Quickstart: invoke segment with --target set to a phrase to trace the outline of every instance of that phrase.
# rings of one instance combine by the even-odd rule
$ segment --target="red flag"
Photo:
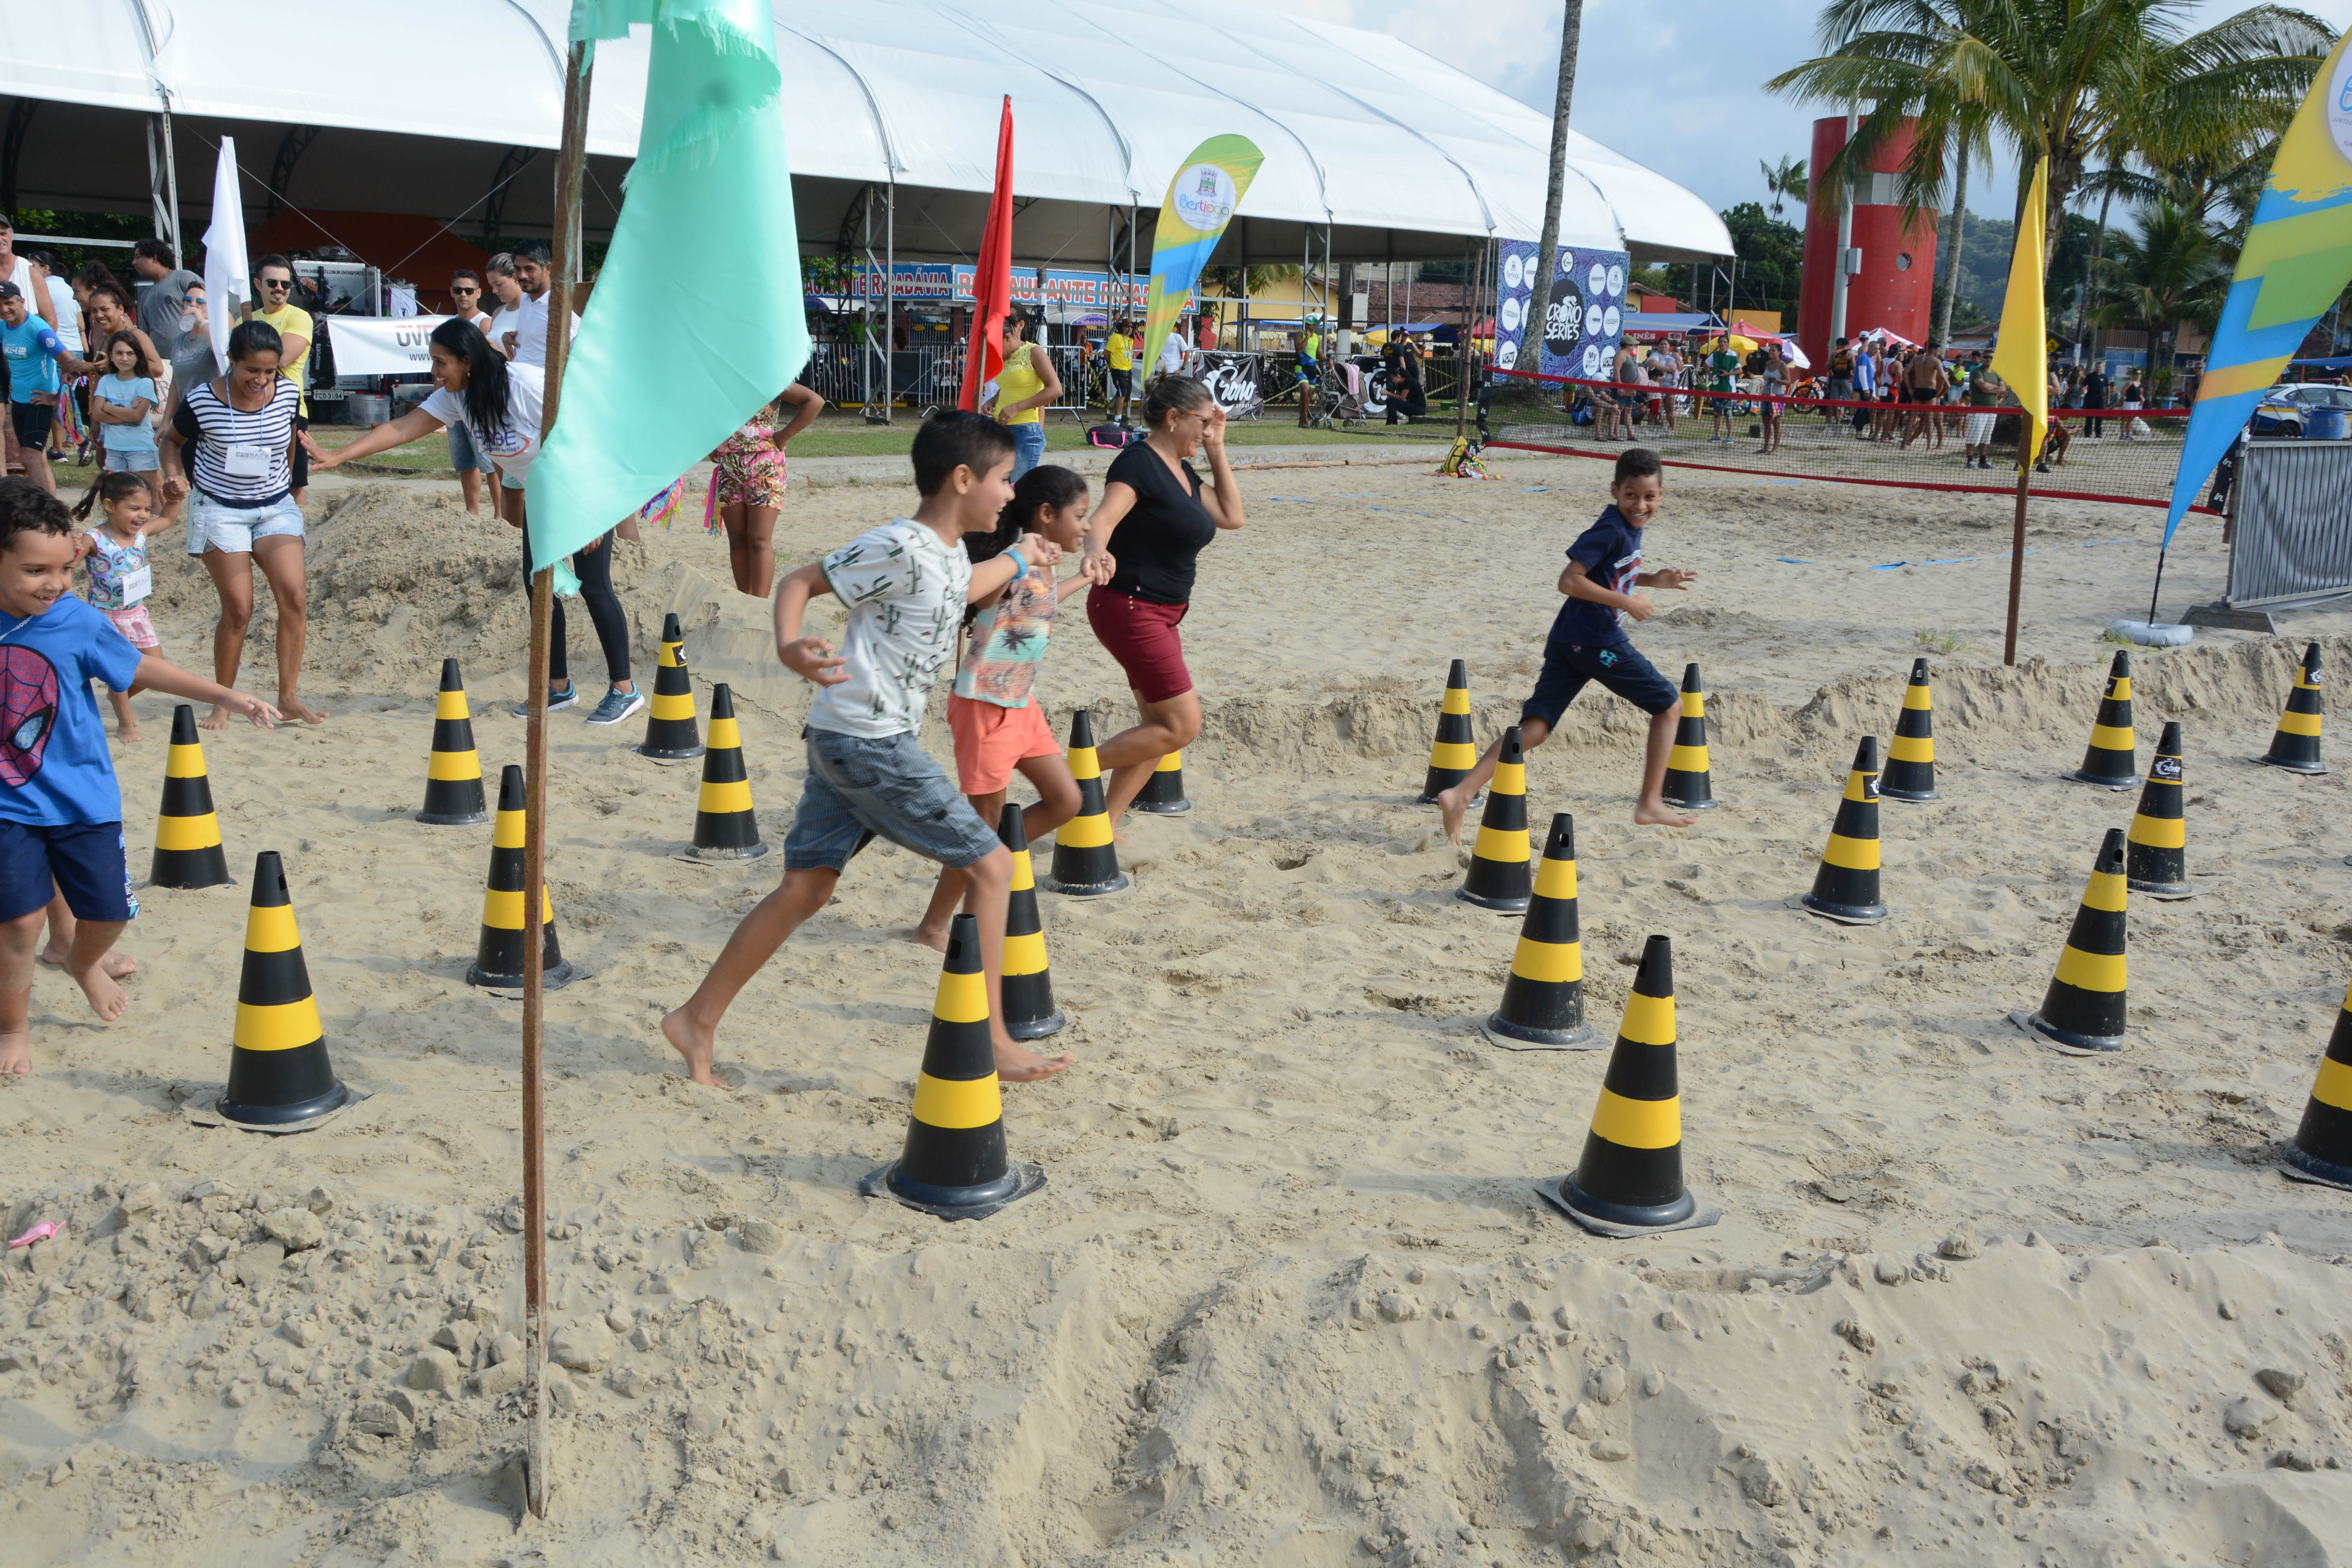
[[[982,384],[997,378],[1003,368],[1002,334],[1012,303],[1011,262],[1013,208],[1013,125],[1009,95],[1004,98],[1001,118],[994,186],[975,271],[973,318],[959,404],[963,410],[978,410]]]

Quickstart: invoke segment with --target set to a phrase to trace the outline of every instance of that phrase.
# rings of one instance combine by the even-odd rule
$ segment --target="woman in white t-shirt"
[[[544,376],[539,367],[510,363],[472,322],[453,318],[436,325],[428,341],[435,391],[413,411],[313,461],[313,469],[327,469],[417,440],[450,426],[463,425],[478,450],[499,470],[504,521],[523,532],[524,589],[528,594],[532,571],[523,486],[541,440]],[[611,531],[570,557],[608,668],[610,689],[588,720],[594,724],[616,724],[644,708],[646,700],[632,680],[626,617],[611,583]],[[551,624],[549,710],[573,707],[578,696],[569,677],[563,607],[556,599]],[[517,717],[528,713],[528,701],[516,705]]]

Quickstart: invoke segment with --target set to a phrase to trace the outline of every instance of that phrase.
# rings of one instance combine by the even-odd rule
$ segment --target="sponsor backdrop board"
[[[1622,332],[1631,258],[1625,251],[1560,247],[1548,295],[1548,309],[1535,304],[1539,280],[1536,242],[1506,240],[1501,245],[1496,310],[1496,368],[1557,375],[1606,379]],[[1529,333],[1530,316],[1540,315],[1539,332]],[[1540,353],[1531,353],[1529,344],[1539,337]]]

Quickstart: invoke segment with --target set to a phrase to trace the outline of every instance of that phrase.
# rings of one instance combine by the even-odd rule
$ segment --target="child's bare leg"
[[[725,1087],[712,1074],[717,1026],[735,996],[803,921],[825,905],[838,882],[839,872],[827,867],[787,871],[781,885],[740,921],[691,998],[661,1020],[662,1034],[687,1061],[691,1080],[710,1087]]]
[[[969,891],[969,879],[963,870],[942,866],[928,907],[910,939],[942,953],[948,951],[952,917]],[[991,794],[966,797],[984,823],[996,824],[1001,815],[1005,792],[1001,789]]]
[[[1691,826],[1696,819],[1671,809],[1663,800],[1664,779],[1682,714],[1682,704],[1678,698],[1669,708],[1652,717],[1648,731],[1643,784],[1632,819],[1638,825]]]
[[[0,1076],[29,1074],[29,1004],[35,961],[45,916],[40,910],[0,924]]]
[[[1459,845],[1467,806],[1488,784],[1496,769],[1502,742],[1500,736],[1482,755],[1466,778],[1435,797],[1442,815],[1444,835],[1449,841]],[[1551,732],[1551,726],[1538,717],[1523,715],[1519,721],[1523,752],[1539,747]]]
[[[84,992],[93,1010],[102,1022],[113,1023],[128,1009],[129,998],[108,972],[103,961],[128,921],[79,921],[67,964],[68,972]]]
[[[1024,836],[1032,842],[1073,819],[1080,805],[1079,789],[1064,755],[1057,752],[1020,760],[1015,768],[1039,792],[1040,799],[1024,809]]]
[[[137,718],[125,693],[109,690],[109,700],[116,718],[118,738],[126,743],[137,743],[142,739],[138,729]]]
[[[48,942],[38,954],[38,963],[56,968],[69,969],[78,932],[78,923],[61,893],[54,893],[45,911],[48,932]],[[130,955],[109,951],[103,960],[104,973],[110,978],[120,980],[136,972],[136,960]]]
[[[985,858],[962,869],[970,889],[965,909],[974,917],[980,937],[982,964],[989,1006],[992,1040],[999,1078],[1007,1081],[1031,1081],[1062,1071],[1074,1061],[1067,1052],[1055,1058],[1043,1058],[1013,1041],[1004,1027],[1002,992],[1003,949],[1012,869],[1012,853],[1000,845]]]

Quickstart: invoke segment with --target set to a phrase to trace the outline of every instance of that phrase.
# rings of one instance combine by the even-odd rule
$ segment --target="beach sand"
[[[486,775],[520,758],[524,614],[513,535],[432,487],[365,486],[314,499],[310,694],[329,725],[205,738],[235,889],[142,894],[130,1016],[101,1028],[56,971],[35,984],[35,1074],[0,1086],[0,1162],[11,1237],[45,1219],[66,1233],[0,1267],[0,1509],[21,1563],[635,1563],[1402,1564],[2340,1563],[2352,1462],[2352,1196],[2280,1177],[2348,970],[2344,781],[2257,767],[2306,636],[2352,669],[2352,611],[2297,613],[2291,642],[2221,632],[2134,658],[2142,763],[2166,719],[2186,723],[2191,901],[2131,900],[2130,1045],[2112,1059],[2058,1057],[2006,1021],[2042,1000],[2104,829],[2128,824],[2136,798],[2061,781],[2089,737],[2116,616],[2144,616],[2160,512],[2037,501],[2019,669],[1999,668],[2009,517],[2005,500],[1671,472],[1649,559],[1702,574],[1636,637],[1670,678],[1696,659],[1707,677],[1717,810],[1681,833],[1630,826],[1642,717],[1595,689],[1528,763],[1529,821],[1576,814],[1590,1018],[1609,1041],[1647,933],[1674,939],[1685,1173],[1717,1226],[1621,1242],[1574,1229],[1534,1196],[1578,1160],[1607,1053],[1500,1051],[1476,1027],[1500,997],[1517,924],[1454,900],[1465,859],[1414,802],[1448,659],[1468,661],[1481,743],[1511,721],[1538,666],[1563,548],[1606,500],[1601,463],[1503,459],[1485,484],[1391,467],[1247,474],[1248,530],[1208,550],[1185,637],[1208,727],[1184,758],[1190,816],[1129,820],[1130,889],[1107,900],[1042,899],[1070,1073],[1004,1091],[1009,1142],[1050,1184],[984,1224],[950,1226],[856,1191],[901,1141],[940,960],[905,939],[931,882],[928,864],[879,845],[738,1004],[720,1037],[725,1095],[688,1085],[655,1029],[781,868],[683,864],[698,772],[631,755],[637,736],[552,720],[548,871],[563,951],[588,973],[547,1001],[551,1254],[559,1358],[551,1516],[520,1524],[520,1003],[467,987],[490,830],[416,825],[440,659],[463,658]],[[271,1140],[188,1120],[224,1080],[253,855],[280,851],[336,1068],[370,1098],[313,1133]],[[797,794],[806,688],[775,665],[765,605],[733,594],[719,545],[690,531],[618,548],[644,681],[665,611],[682,616],[698,700],[732,684],[762,831],[781,842]],[[1884,805],[1885,924],[1850,930],[1801,913],[1857,739],[1888,736],[1912,658],[1934,666],[1941,804]],[[1057,729],[1083,704],[1107,737],[1133,710],[1074,604],[1040,684]],[[789,565],[912,503],[905,488],[795,491],[778,540]],[[140,698],[145,743],[118,748],[133,873],[146,868],[171,704]],[[175,661],[202,665],[211,590],[177,548],[158,549],[157,622]],[[2167,568],[2166,610],[2220,595],[2227,560],[2214,520],[2191,518]],[[271,612],[264,591],[245,683],[267,695]],[[575,614],[572,664],[592,693],[600,662]],[[942,694],[924,739],[947,757]]]

